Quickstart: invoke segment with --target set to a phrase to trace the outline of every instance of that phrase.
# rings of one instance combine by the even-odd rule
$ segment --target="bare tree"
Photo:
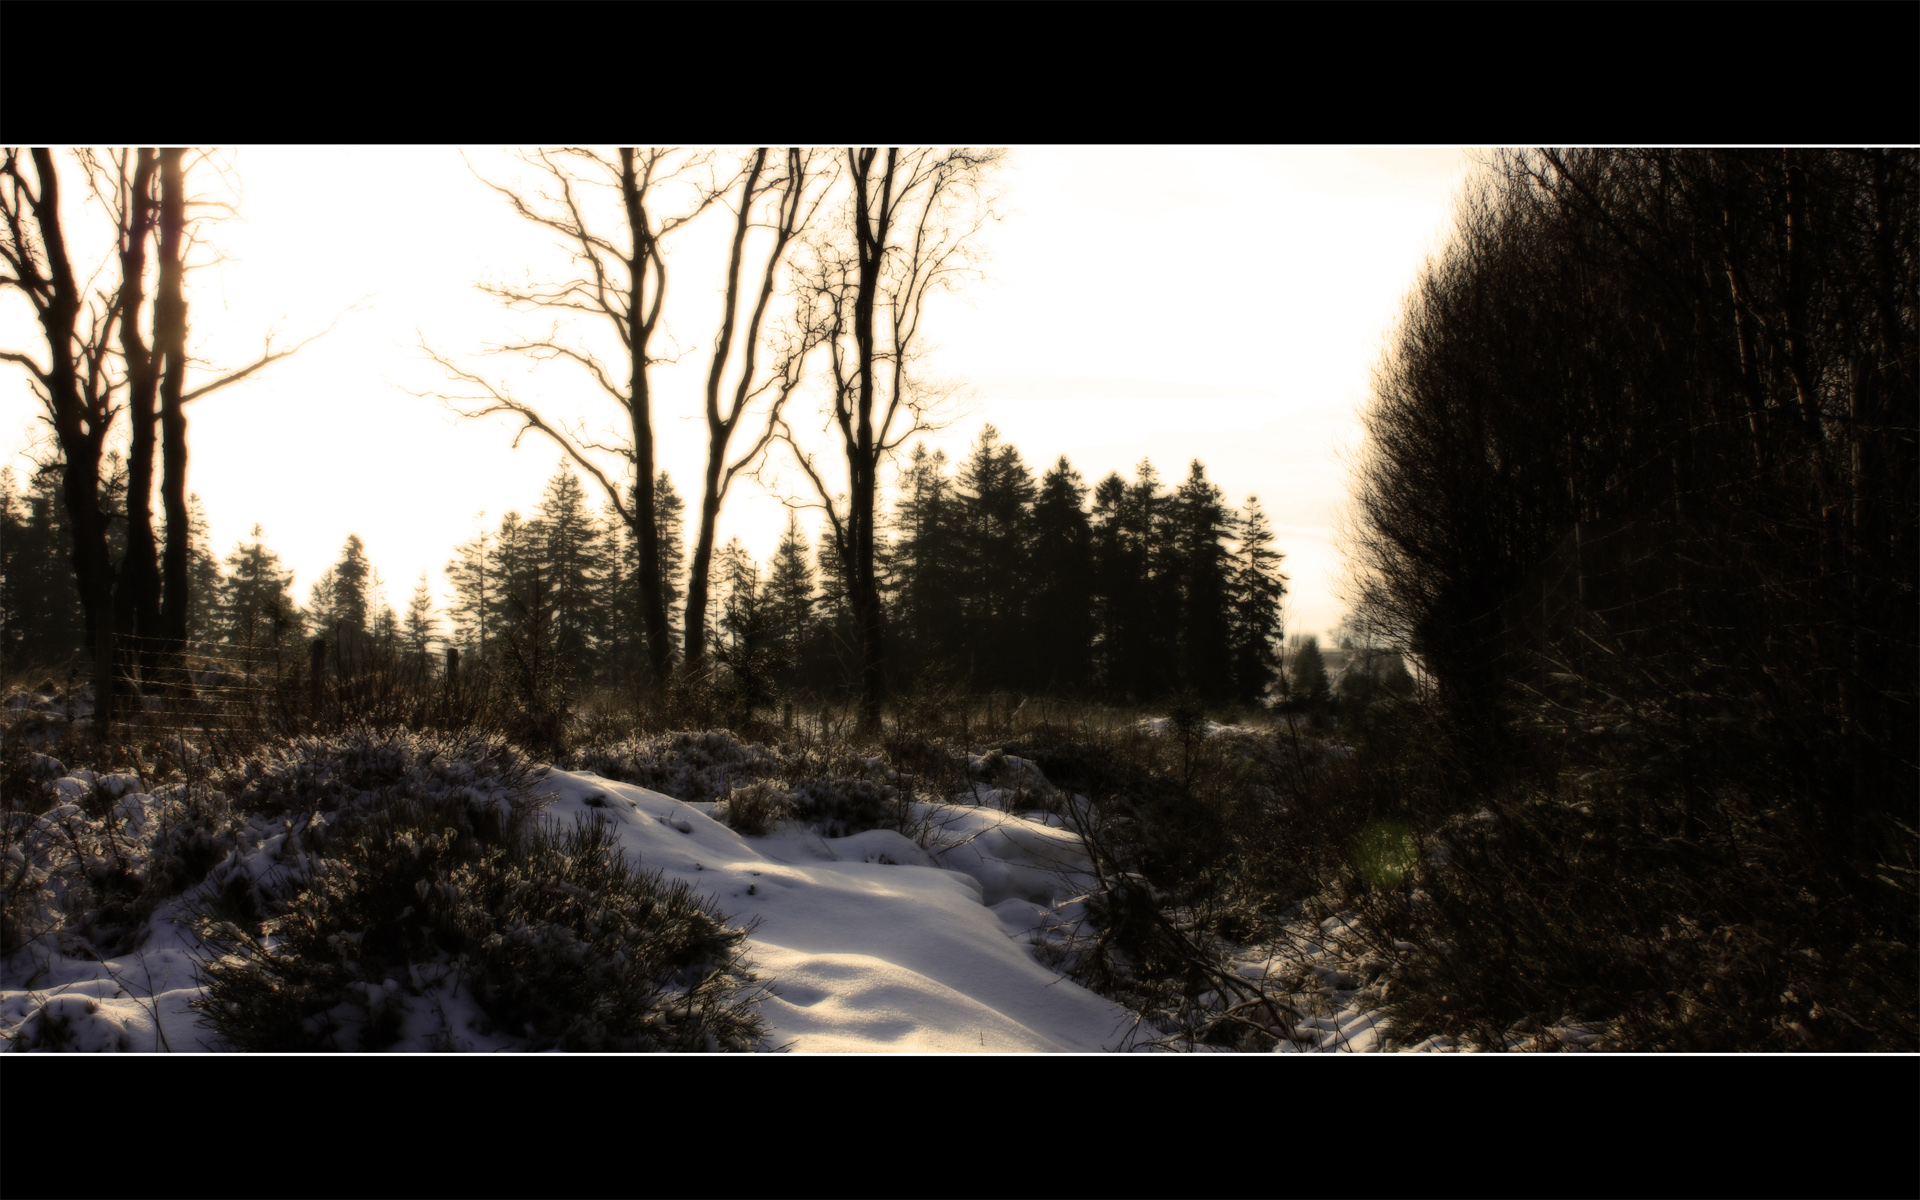
[[[613,367],[576,341],[565,338],[557,321],[548,337],[490,347],[488,353],[522,355],[538,362],[565,360],[585,371],[626,416],[627,441],[607,443],[588,437],[584,420],[568,427],[511,395],[503,386],[427,349],[450,377],[478,391],[472,395],[444,396],[466,418],[508,413],[523,423],[513,443],[531,429],[551,439],[600,486],[635,538],[639,550],[638,603],[655,681],[668,677],[672,659],[658,531],[653,519],[656,473],[649,367],[662,360],[651,354],[668,282],[662,241],[720,199],[726,190],[696,181],[709,170],[710,156],[659,148],[642,150],[622,147],[614,158],[581,147],[537,152],[522,159],[543,173],[552,190],[526,191],[487,181],[522,217],[564,235],[580,275],[551,285],[481,286],[511,307],[560,313],[584,312],[606,320],[615,332],[626,362]],[[625,227],[620,243],[596,231],[589,221],[587,188],[612,188],[619,200]],[[635,477],[630,494],[589,455],[610,452],[630,463]],[[675,180],[693,183],[691,197],[671,216],[658,213],[661,192]]]
[[[733,478],[760,457],[774,437],[785,402],[802,381],[805,360],[814,345],[811,326],[791,331],[764,376],[757,374],[757,360],[778,273],[791,245],[816,212],[833,180],[829,164],[796,147],[785,151],[784,168],[768,165],[768,150],[755,150],[738,176],[739,196],[725,291],[726,306],[706,382],[705,400],[708,446],[698,528],[688,589],[685,625],[685,657],[689,672],[698,668],[707,650],[706,608],[718,513]],[[741,271],[754,208],[763,195],[772,201],[771,242],[756,263],[758,283],[751,314],[735,337],[742,293]],[[763,396],[769,397],[760,434],[748,450],[729,463],[730,440],[752,406]],[[738,377],[724,410],[721,403],[722,381],[737,356]]]
[[[885,691],[885,641],[875,563],[876,504],[880,465],[915,434],[928,429],[927,406],[938,394],[911,370],[926,299],[973,267],[973,239],[990,214],[979,189],[988,169],[1002,158],[1001,150],[848,148],[846,158],[851,190],[833,233],[817,240],[810,278],[816,334],[828,349],[831,367],[830,421],[838,432],[847,472],[844,492],[830,485],[814,454],[801,448],[784,420],[779,427],[824,509],[849,590],[860,639],[861,719],[864,728],[876,728]]]
[[[77,153],[91,187],[115,223],[116,253],[108,258],[121,272],[117,285],[97,288],[98,274],[80,283],[62,218],[59,179],[50,150],[8,151],[0,161],[1,288],[16,288],[28,298],[44,337],[45,364],[24,351],[0,350],[0,359],[25,368],[56,437],[63,464],[63,498],[74,532],[73,565],[95,659],[98,702],[103,715],[110,713],[114,641],[155,651],[183,647],[189,606],[186,403],[246,377],[306,344],[275,352],[270,341],[256,361],[192,389],[185,387],[187,315],[183,284],[189,245],[185,150],[144,148],[101,156]],[[108,438],[121,411],[129,413],[128,536],[125,558],[116,566],[108,547],[108,516],[101,503],[101,463]],[[150,509],[157,420],[163,468],[161,487],[168,528],[164,571],[156,554]],[[148,239],[157,235],[157,285],[151,300],[145,295]],[[142,337],[143,311],[152,330],[152,346]]]

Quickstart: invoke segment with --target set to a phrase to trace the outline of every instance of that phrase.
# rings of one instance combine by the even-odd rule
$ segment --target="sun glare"
[[[1037,471],[1066,455],[1090,483],[1151,457],[1163,477],[1178,479],[1198,457],[1234,504],[1260,495],[1287,555],[1292,626],[1321,630],[1341,613],[1330,517],[1346,486],[1337,450],[1352,443],[1373,357],[1418,264],[1445,230],[1450,199],[1468,162],[1459,149],[1031,147],[1011,151],[979,273],[929,305],[926,376],[958,385],[943,428],[922,439],[956,461],[988,423]],[[190,488],[206,505],[215,552],[222,555],[258,524],[296,574],[297,595],[338,558],[348,533],[359,533],[395,607],[423,570],[443,598],[451,549],[508,510],[531,510],[562,455],[501,418],[462,422],[433,394],[450,386],[422,348],[471,364],[489,360],[488,349],[551,329],[551,315],[509,312],[475,285],[565,280],[579,267],[550,233],[518,217],[488,182],[521,187],[534,179],[514,152],[498,148],[249,146],[214,153],[192,173],[199,195],[232,211],[207,225],[188,285],[191,351],[213,370],[330,329],[295,356],[191,406]],[[701,386],[718,313],[726,227],[710,217],[674,234],[669,250],[670,288],[655,386],[659,462],[689,494],[702,462]],[[728,496],[718,541],[737,536],[764,563],[804,482],[777,453],[763,473]],[[620,415],[583,374],[552,364],[507,371],[513,389],[593,438]],[[18,477],[49,444],[24,380],[0,399],[0,429]],[[1139,397],[1126,384],[1055,386],[1059,380],[1157,381],[1198,391]],[[33,344],[29,312],[15,301],[0,314],[11,344]],[[796,430],[822,433],[817,393],[793,409]],[[606,210],[614,196],[586,194],[581,203]]]

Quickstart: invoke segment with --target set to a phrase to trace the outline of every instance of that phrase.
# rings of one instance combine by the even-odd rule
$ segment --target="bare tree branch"
[[[181,396],[181,404],[189,402],[241,380],[276,362],[292,356],[302,349],[330,333],[346,315],[359,310],[364,306],[366,298],[345,310],[324,328],[286,349],[276,352],[271,349],[272,334],[266,339],[262,356],[251,364],[187,391]]]

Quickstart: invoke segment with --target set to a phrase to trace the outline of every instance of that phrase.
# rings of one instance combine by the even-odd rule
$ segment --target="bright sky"
[[[943,433],[927,438],[957,462],[985,423],[994,423],[1037,473],[1065,453],[1090,484],[1150,456],[1165,484],[1177,484],[1197,456],[1234,505],[1259,494],[1292,576],[1288,632],[1325,631],[1343,612],[1333,531],[1371,369],[1421,261],[1440,247],[1469,152],[1442,148],[1029,147],[1014,148],[995,178],[1001,218],[984,229],[985,277],[932,304],[923,327],[930,373],[973,385]],[[286,343],[321,329],[358,303],[327,336],[249,380],[189,405],[190,489],[204,499],[221,557],[257,523],[296,576],[297,597],[337,558],[348,533],[359,533],[398,611],[423,570],[440,596],[454,546],[514,509],[530,513],[562,455],[536,433],[514,448],[506,421],[460,422],[439,401],[411,394],[449,385],[418,344],[475,364],[484,346],[545,329],[548,319],[510,315],[473,284],[557,278],[569,266],[555,236],[519,217],[474,174],[505,183],[532,176],[507,150],[434,147],[246,147],[220,153],[239,215],[205,231],[225,261],[189,275],[191,351],[213,370],[251,361],[270,328]],[[681,361],[656,369],[658,456],[685,497],[693,496],[704,457],[701,388],[719,306],[725,214],[690,225],[670,248],[666,325]],[[621,415],[584,377],[556,366],[523,375],[494,360],[516,393],[558,418],[604,431]],[[738,535],[765,563],[786,520],[779,499],[747,479],[729,496],[718,540]],[[32,469],[22,456],[49,439],[22,373],[0,387],[0,447],[19,478]],[[0,343],[45,358],[24,303],[15,295],[0,306]],[[812,403],[791,412],[797,429],[818,433],[824,421]],[[802,483],[790,468],[771,479],[775,490],[798,496]],[[76,166],[60,160],[68,197],[85,192]],[[223,186],[205,164],[192,176],[208,194]],[[98,223],[82,257],[105,253]]]

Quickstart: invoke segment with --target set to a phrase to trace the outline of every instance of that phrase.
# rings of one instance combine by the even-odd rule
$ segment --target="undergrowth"
[[[1255,714],[1246,725],[1214,725],[1190,698],[1154,712],[1047,701],[917,695],[874,736],[827,710],[774,724],[732,707],[724,689],[689,685],[639,705],[606,695],[571,700],[566,727],[539,734],[554,763],[702,802],[744,834],[798,819],[831,836],[889,827],[935,847],[921,800],[988,804],[1074,829],[1086,843],[1092,891],[1070,903],[1077,932],[1035,948],[1057,968],[1139,1014],[1136,1044],[1268,1050],[1328,1003],[1357,995],[1385,1009],[1395,1042],[1445,1035],[1483,1048],[1555,1044],[1543,1031],[1579,1027],[1578,1044],[1646,1050],[1916,1050],[1915,832],[1890,825],[1856,862],[1807,853],[1803,806],[1700,752],[1653,746],[1625,728],[1545,730],[1514,721],[1494,743],[1456,728],[1427,697],[1386,696],[1344,714]],[[543,826],[526,799],[536,775],[510,695],[477,687],[458,704],[367,693],[395,721],[378,728],[326,720],[210,750],[173,737],[92,747],[1,741],[0,953],[35,943],[106,956],[131,946],[161,902],[191,893],[208,946],[206,1019],[236,1047],[371,1048],[406,1041],[453,1045],[469,1033],[429,1018],[470,1001],[493,1033],[552,1048],[749,1048],[763,1036],[739,949],[745,936],[692,896],[618,859],[604,829]],[[1283,953],[1326,924],[1343,929],[1340,963]],[[70,772],[52,752],[87,755],[96,772]],[[1274,965],[1258,979],[1234,966],[1264,952]]]
[[[443,1017],[430,1036],[452,1047],[463,1032],[524,1038],[529,1049],[645,1051],[755,1049],[766,1025],[748,1002],[756,979],[741,963],[740,947],[748,930],[730,926],[683,883],[667,884],[627,863],[605,823],[582,821],[569,828],[474,817],[465,805],[397,804],[364,821],[349,843],[303,882],[269,889],[257,909],[218,898],[202,913],[200,934],[218,954],[205,968],[206,997],[199,1005],[214,1030],[236,1047],[249,1050],[384,1049],[401,1039],[422,1006],[407,999],[449,1000],[468,995],[486,1016],[472,1031],[449,1028]]]

